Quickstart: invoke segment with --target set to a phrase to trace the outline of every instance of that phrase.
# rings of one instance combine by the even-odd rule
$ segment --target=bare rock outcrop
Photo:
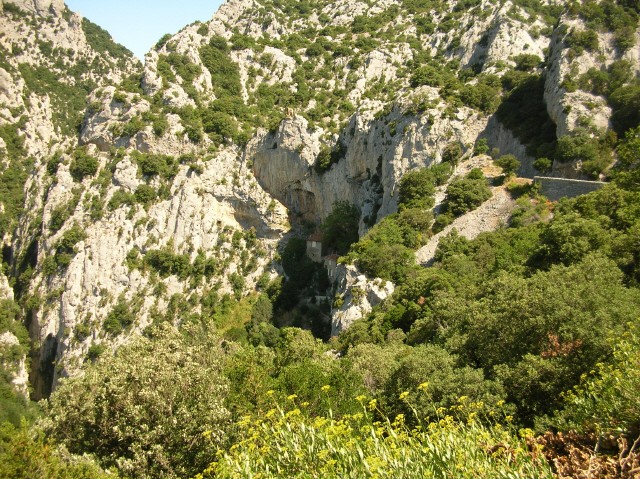
[[[335,336],[349,327],[355,321],[369,314],[374,307],[392,294],[394,290],[393,283],[378,278],[370,279],[363,275],[353,265],[338,265],[335,274],[335,282],[338,292],[331,312],[331,336]]]

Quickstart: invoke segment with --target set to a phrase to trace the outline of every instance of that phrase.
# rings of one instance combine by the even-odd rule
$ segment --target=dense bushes
[[[78,74],[75,82],[71,84],[62,81],[59,75],[54,71],[43,66],[33,67],[26,63],[22,63],[18,66],[29,92],[42,96],[46,95],[51,99],[53,125],[64,135],[74,137],[78,135],[86,104],[87,95],[96,85],[83,80]]]
[[[31,430],[24,424],[16,427],[8,423],[2,423],[0,427],[0,477],[7,478],[25,478],[38,477],[44,479],[117,479],[117,474],[105,472],[97,466],[91,458],[71,455],[65,451],[57,448],[45,435],[41,430]]]
[[[408,172],[401,178],[399,188],[399,208],[416,208],[431,209],[434,205],[434,197],[435,193],[436,179],[431,169],[427,168],[423,168]]]
[[[637,399],[637,392],[640,388],[640,339],[638,335],[638,326],[629,324],[626,331],[613,342],[614,352],[612,361],[608,363],[598,363],[597,368],[582,378],[579,385],[566,395],[566,409],[559,413],[556,419],[561,421],[565,427],[570,426],[582,431],[595,431],[601,438],[621,433],[635,439],[640,433],[640,408]]]
[[[579,33],[577,38],[570,40],[577,43],[578,48],[592,49],[597,47],[597,37],[596,30],[607,30],[613,32],[616,45],[623,52],[635,45],[635,34],[638,18],[638,5],[632,3],[628,5],[623,2],[610,0],[600,1],[588,0],[583,2],[570,4],[568,9],[569,13],[580,16],[586,22],[587,30]],[[580,53],[580,49],[576,53]]]
[[[0,174],[0,195],[3,207],[0,213],[0,234],[4,235],[10,232],[23,208],[24,196],[24,186],[30,170],[33,164],[32,159],[23,159],[24,151],[24,140],[20,133],[20,129],[23,125],[23,119],[16,124],[7,124],[0,126],[0,138],[4,141],[6,148],[7,165]],[[27,117],[22,117],[25,121]]]
[[[74,181],[81,182],[86,176],[94,176],[97,172],[99,165],[98,160],[90,155],[83,149],[79,149],[74,152],[69,171]]]
[[[115,59],[128,58],[132,58],[132,53],[125,47],[113,41],[111,35],[104,29],[85,18],[82,18],[81,26],[87,41],[93,50],[99,53],[106,53]]]
[[[190,477],[206,467],[209,456],[207,447],[215,448],[223,445],[229,414],[222,403],[228,387],[221,374],[220,351],[216,345],[217,339],[210,335],[204,340],[201,332],[181,334],[169,325],[153,330],[151,337],[140,337],[129,345],[120,348],[116,356],[106,358],[88,366],[84,376],[64,381],[50,400],[47,430],[52,437],[66,445],[71,452],[95,454],[103,466],[117,466],[125,475],[143,478],[158,477]]]
[[[407,333],[407,343],[415,345],[435,343],[459,357],[458,366],[469,365],[483,369],[487,378],[504,387],[508,401],[516,406],[518,419],[528,424],[562,406],[562,393],[580,381],[580,376],[611,357],[612,347],[607,337],[621,335],[627,322],[638,321],[635,312],[640,304],[640,292],[625,285],[638,283],[638,248],[631,243],[637,227],[635,210],[640,206],[634,193],[611,185],[597,192],[561,203],[556,209],[554,219],[547,224],[535,223],[481,236],[472,242],[454,234],[442,240],[436,254],[436,267],[413,272],[402,281],[391,300],[378,307],[365,322],[355,324],[340,337],[344,347],[356,351],[367,342],[384,342],[384,337],[395,328],[402,328]],[[379,390],[392,373],[388,365],[395,361],[387,355],[384,360],[387,366],[372,366],[364,376]],[[374,379],[385,371],[383,379]]]
[[[560,162],[576,162],[581,165],[581,169],[595,179],[612,163],[612,153],[611,155],[613,137],[606,135],[597,136],[589,134],[587,131],[576,129],[572,135],[567,135],[559,138],[555,156]]]
[[[174,157],[167,155],[138,153],[137,151],[132,154],[133,159],[137,162],[140,173],[147,176],[159,176],[166,180],[170,180],[177,174],[179,166]]]
[[[399,213],[389,215],[369,230],[365,236],[352,246],[347,258],[356,263],[361,270],[371,276],[398,281],[402,280],[414,264],[413,251],[425,243],[430,235],[430,228],[433,222],[433,215],[430,210],[434,204],[435,186],[445,183],[451,171],[450,165],[446,163],[409,172],[401,179],[399,191]]]
[[[637,127],[640,123],[640,85],[627,85],[616,89],[611,95],[609,100],[614,110],[611,120],[617,132],[621,134],[625,132],[629,129]]]
[[[487,184],[487,180],[479,169],[474,169],[463,178],[454,179],[448,186],[447,189],[445,204],[446,210],[455,216],[459,216],[478,207],[478,206],[491,197],[491,192]]]

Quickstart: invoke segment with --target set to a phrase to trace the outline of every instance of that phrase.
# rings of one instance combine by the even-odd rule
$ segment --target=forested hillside
[[[4,0],[0,5],[0,231],[4,248],[0,283],[0,477],[14,478],[475,477],[639,477],[640,465],[640,51],[637,2],[623,0],[540,1],[536,0],[230,0],[206,23],[197,22],[159,40],[141,65],[103,29],[72,12],[59,0]],[[549,201],[533,176],[585,181],[591,193]]]

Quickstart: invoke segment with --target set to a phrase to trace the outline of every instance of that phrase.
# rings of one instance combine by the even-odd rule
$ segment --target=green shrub
[[[399,208],[414,208],[431,209],[435,203],[435,188],[436,180],[433,172],[431,168],[422,168],[408,172],[401,178],[399,188]]]
[[[161,137],[165,134],[169,127],[169,122],[164,114],[160,114],[159,116],[153,119],[152,124],[152,128],[156,136]]]
[[[131,309],[131,304],[128,302],[121,296],[116,303],[105,319],[103,324],[103,328],[108,334],[117,335],[134,323],[135,317]]]
[[[327,252],[334,252],[339,255],[343,255],[348,252],[350,245],[358,241],[358,227],[360,216],[360,212],[357,207],[344,201],[334,203],[332,211],[323,222],[320,228],[323,236],[323,249]]]
[[[154,47],[155,50],[158,51],[163,47],[165,46],[168,41],[172,38],[172,34],[166,33],[158,40]]]
[[[640,124],[640,85],[624,85],[614,91],[609,98],[610,103],[614,111],[611,120],[616,131],[621,135],[629,129],[634,128]]]
[[[322,146],[314,164],[314,168],[317,173],[322,173],[330,169],[332,165],[345,157],[347,149],[347,146],[342,141],[338,141],[332,148],[326,145]]]
[[[127,137],[132,137],[142,130],[145,126],[143,122],[140,118],[136,116],[129,121],[124,126],[122,130],[122,134]]]
[[[57,447],[40,429],[30,429],[24,424],[15,427],[7,422],[0,424],[0,477],[9,478],[25,478],[38,477],[44,479],[105,479],[110,478],[117,479],[117,475],[105,472],[90,458],[70,455],[61,448]]]
[[[599,45],[597,32],[590,30],[581,31],[573,30],[565,39],[565,41],[575,55],[578,56],[582,54],[584,50],[593,51],[597,49]]]
[[[177,173],[179,167],[173,156],[156,154],[149,154],[134,152],[133,159],[137,162],[140,173],[146,176],[160,176],[165,179],[172,179]]]
[[[436,216],[432,227],[433,233],[437,233],[441,231],[453,222],[455,218],[453,214],[448,211],[444,211]]]
[[[131,193],[126,192],[123,190],[119,189],[114,192],[107,205],[109,209],[113,211],[117,209],[123,205],[132,206],[135,202],[135,196]]]
[[[77,251],[75,245],[86,238],[85,230],[79,224],[74,224],[71,228],[64,232],[61,239],[57,243],[55,247],[55,256],[54,256],[57,266],[65,267],[69,265],[72,259],[75,255]]]
[[[535,160],[533,164],[534,168],[539,171],[543,173],[547,173],[551,171],[552,170],[553,162],[549,158],[543,157]]]
[[[98,170],[99,164],[97,159],[87,154],[85,150],[79,149],[74,152],[69,169],[72,178],[77,182],[81,182],[86,177],[95,175]]]
[[[460,89],[460,98],[464,105],[481,111],[487,114],[493,113],[497,108],[500,103],[500,88],[480,81],[479,81],[474,85],[466,85]]]
[[[474,155],[483,155],[487,154],[489,150],[488,141],[486,138],[480,138],[476,143],[474,149]]]
[[[147,206],[155,201],[157,197],[157,192],[154,188],[150,186],[145,184],[140,184],[136,189],[134,196],[137,202],[146,206]]]
[[[512,57],[516,64],[515,68],[519,71],[530,71],[538,67],[542,63],[542,59],[538,56],[533,54],[520,54]]]
[[[177,275],[180,279],[185,279],[190,275],[192,270],[189,255],[185,254],[177,254],[173,252],[171,248],[167,247],[166,248],[157,250],[148,250],[144,256],[144,264],[149,267],[157,271],[161,277],[167,277],[171,275]]]
[[[371,277],[378,277],[398,282],[402,280],[414,264],[415,260],[413,250],[403,244],[404,240],[396,222],[391,218],[387,217],[368,231],[366,235],[351,247],[348,259],[353,262],[365,273]]]
[[[520,161],[513,155],[504,155],[495,160],[494,159],[494,164],[502,169],[503,173],[508,176],[515,174],[520,167]]]
[[[94,362],[106,351],[106,347],[102,344],[91,344],[87,352],[87,360]]]
[[[603,136],[599,137],[590,135],[587,131],[575,130],[573,135],[566,135],[558,139],[556,154],[556,159],[562,162],[578,162],[582,163],[582,169],[592,177],[596,177],[609,166],[612,160],[611,151],[607,136]]]
[[[442,152],[442,161],[455,165],[457,164],[462,156],[463,152],[462,147],[459,142],[449,142],[445,147]]]
[[[417,68],[411,76],[410,83],[412,87],[416,87],[424,85],[435,87],[441,87],[444,82],[442,76],[442,70],[441,70],[434,66],[428,65]]]
[[[149,331],[151,337],[139,337],[129,344],[120,348],[115,356],[104,356],[88,366],[83,376],[62,381],[49,401],[47,431],[50,436],[64,444],[72,453],[94,454],[104,467],[117,466],[126,477],[191,477],[207,466],[210,448],[220,447],[226,437],[226,426],[229,414],[223,405],[228,386],[221,374],[222,351],[216,345],[220,340],[206,333],[182,334],[167,324]]]
[[[483,175],[479,178],[474,178],[471,172],[464,178],[453,180],[447,188],[446,197],[446,209],[456,216],[459,216],[478,207],[478,206],[491,197],[491,192]]]

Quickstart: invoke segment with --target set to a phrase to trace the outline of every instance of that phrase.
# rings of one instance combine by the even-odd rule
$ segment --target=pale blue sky
[[[144,60],[144,55],[151,49],[164,33],[176,33],[183,27],[197,20],[208,21],[223,2],[223,0],[118,0],[65,0],[66,5],[73,11],[77,12],[108,31],[117,43],[121,43],[134,53],[140,60]]]

